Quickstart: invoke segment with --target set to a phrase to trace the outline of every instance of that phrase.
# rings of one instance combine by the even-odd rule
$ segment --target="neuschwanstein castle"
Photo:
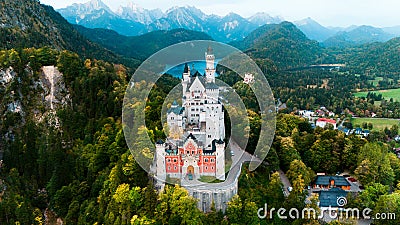
[[[215,57],[210,46],[205,53],[206,67],[204,74],[185,64],[184,70],[182,76],[182,105],[178,105],[176,101],[171,105],[167,112],[167,121],[169,132],[168,139],[164,142],[160,140],[156,143],[155,170],[157,178],[164,181],[169,177],[188,181],[197,180],[202,176],[212,176],[220,180],[225,180],[225,143],[224,109],[219,97],[219,88],[215,82]]]

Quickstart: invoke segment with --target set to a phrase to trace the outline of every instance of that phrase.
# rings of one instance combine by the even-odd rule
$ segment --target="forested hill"
[[[256,58],[268,58],[272,60],[277,64],[279,68],[284,69],[309,65],[315,63],[319,58],[323,52],[323,49],[319,46],[318,42],[309,39],[293,24],[289,22],[284,22],[277,24],[265,25],[257,29],[248,35],[244,40],[232,43],[231,44],[235,46]]]
[[[347,63],[348,67],[352,69],[356,73],[370,75],[389,75],[393,74],[395,75],[400,73],[400,38],[395,38],[383,43],[378,43],[367,44],[355,47],[350,47],[343,49],[329,49],[332,55],[336,55],[337,61],[341,61]]]
[[[22,2],[11,0],[3,0],[0,2],[1,8],[0,18],[2,24],[0,27],[0,48],[5,49],[12,49],[10,48],[20,49],[34,47],[39,48],[44,46],[48,46],[59,50],[64,49],[79,53],[81,57],[101,59],[114,62],[125,63],[131,66],[138,64],[136,60],[129,59],[125,59],[97,44],[90,41],[84,37],[56,11],[50,6],[42,5],[36,0],[26,0]]]
[[[130,36],[130,37],[121,35],[114,31],[100,28],[94,29],[86,28],[79,25],[75,25],[75,28],[83,35],[87,38],[119,54],[129,57],[144,59],[165,47],[181,42],[195,40],[213,40],[210,36],[201,32],[182,29],[177,29],[166,31],[156,31],[138,36]]]

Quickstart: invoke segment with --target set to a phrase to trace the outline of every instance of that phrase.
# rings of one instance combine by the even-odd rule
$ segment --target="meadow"
[[[363,123],[372,123],[373,125],[373,129],[371,130],[382,130],[386,127],[390,128],[391,127],[396,124],[400,126],[400,120],[398,119],[379,118],[352,118],[351,121],[354,127],[356,127],[358,124],[361,128]]]
[[[400,101],[400,88],[396,89],[390,89],[375,91],[371,91],[378,94],[382,94],[382,97],[386,100],[390,100],[390,98],[393,98],[394,101]],[[368,93],[369,92],[358,92],[353,94],[355,95],[353,96],[360,97],[366,97]]]

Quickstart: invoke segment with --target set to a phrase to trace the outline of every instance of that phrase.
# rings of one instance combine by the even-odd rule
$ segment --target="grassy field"
[[[361,127],[364,122],[373,124],[373,129],[371,130],[382,130],[386,127],[390,128],[391,126],[396,124],[399,125],[400,125],[400,121],[399,119],[395,119],[377,118],[352,118],[351,121],[353,125],[353,127],[357,127],[355,126],[358,125]]]
[[[382,95],[386,100],[390,100],[390,98],[393,98],[394,101],[400,101],[400,88],[398,89],[389,89],[385,90],[373,91],[373,92],[382,94]],[[358,92],[354,94],[354,96],[359,97],[366,97],[368,93],[369,92]]]

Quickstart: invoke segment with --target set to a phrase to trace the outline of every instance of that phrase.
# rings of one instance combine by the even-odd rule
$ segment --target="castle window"
[[[206,159],[204,159],[205,162],[209,162],[208,161],[207,157]]]
[[[172,160],[168,159],[168,163],[169,162]]]
[[[177,159],[174,159],[174,162],[177,162]]]
[[[211,170],[214,170],[214,167],[211,167]]]
[[[176,170],[176,166],[175,165],[174,170]]]
[[[194,154],[194,151],[192,151],[192,154]]]
[[[187,154],[189,154],[189,151],[187,151]]]
[[[208,138],[211,138],[211,135],[208,135]]]
[[[208,167],[206,165],[205,170],[208,170]]]
[[[211,159],[211,162],[214,162],[214,159]]]
[[[170,170],[170,166],[168,166],[168,170]]]

